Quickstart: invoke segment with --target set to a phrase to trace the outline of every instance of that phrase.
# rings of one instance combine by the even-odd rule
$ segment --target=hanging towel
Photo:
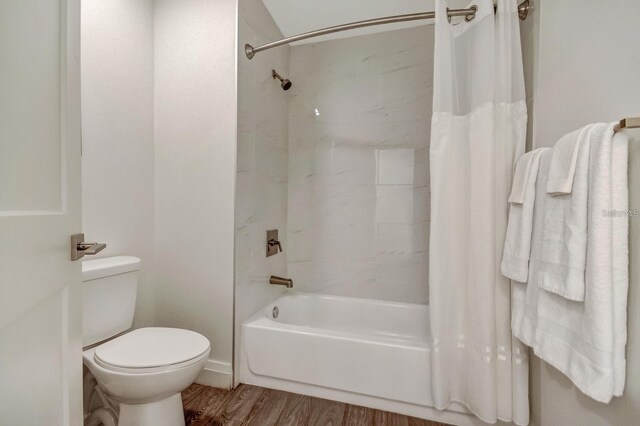
[[[589,157],[588,234],[584,302],[572,301],[553,293],[541,290],[537,285],[538,263],[542,253],[542,232],[536,226],[539,220],[543,220],[547,202],[554,197],[546,193],[545,158],[541,160],[538,184],[545,187],[536,189],[536,196],[544,199],[535,201],[534,228],[528,286],[512,286],[517,289],[513,296],[512,329],[515,336],[531,347],[538,356],[561,371],[584,393],[597,401],[607,403],[615,396],[623,395],[625,374],[626,312],[628,281],[628,239],[627,194],[628,186],[626,173],[627,143],[623,135],[613,137],[613,123],[607,127],[599,140],[592,138]]]
[[[564,136],[555,144],[546,188],[546,192],[552,195],[571,194],[577,165],[581,137],[584,132],[590,126],[586,126]]]
[[[527,346],[535,348],[538,317],[538,309],[539,293],[546,293],[538,287],[539,260],[541,252],[543,231],[542,226],[547,201],[551,198],[546,192],[547,182],[553,150],[549,149],[540,155],[538,176],[535,187],[535,198],[529,267],[527,285],[512,284],[511,288],[512,294],[512,333]]]
[[[570,300],[584,301],[585,285],[585,274],[587,251],[587,219],[589,184],[589,157],[591,140],[601,141],[607,126],[604,122],[583,127],[561,138],[554,147],[547,185],[547,195],[554,188],[553,194],[562,194],[549,197],[546,204],[543,228],[543,238],[540,262],[539,286],[543,289],[560,295]],[[572,170],[560,178],[563,170]],[[557,179],[553,186],[551,179]],[[577,152],[573,160],[572,152]],[[564,193],[559,192],[562,185]]]
[[[531,167],[535,157],[537,157],[536,150],[523,154],[516,162],[511,191],[508,200],[509,203],[519,204],[523,204],[525,196],[525,190]]]
[[[517,162],[510,199],[509,215],[501,266],[501,271],[504,276],[513,280],[523,283],[527,281],[529,258],[530,254],[535,196],[535,188],[539,165],[540,155],[551,148],[541,148],[525,153]],[[512,198],[519,201],[511,201]]]
[[[629,270],[628,266],[629,258],[628,236],[629,214],[628,194],[629,194],[627,169],[628,163],[628,136],[622,132],[613,135],[612,152],[612,208],[615,214],[611,213],[613,239],[612,246],[613,276],[613,290],[614,356],[613,364],[614,376],[614,396],[621,396],[624,390],[626,369],[625,350],[627,335],[627,301],[629,281]]]

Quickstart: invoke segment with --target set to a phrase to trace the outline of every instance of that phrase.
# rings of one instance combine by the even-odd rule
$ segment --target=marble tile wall
[[[282,287],[270,285],[268,281],[270,275],[287,275],[287,252],[266,258],[265,253],[266,229],[279,229],[283,246],[287,248],[287,194],[288,158],[288,105],[290,93],[282,90],[279,83],[272,78],[271,70],[275,68],[281,75],[289,75],[289,58],[290,48],[286,46],[261,53],[250,60],[244,54],[244,43],[259,45],[284,37],[261,0],[240,0],[238,12],[238,121],[235,226],[235,360],[238,365],[241,324],[263,306],[275,299],[283,291]]]
[[[433,55],[433,26],[420,27],[291,47],[291,79],[293,83],[289,105],[288,212],[288,271],[298,290],[322,293],[399,301],[424,303],[428,301],[429,141],[432,93]]]

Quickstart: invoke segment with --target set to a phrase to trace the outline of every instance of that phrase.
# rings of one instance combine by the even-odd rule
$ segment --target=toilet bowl
[[[85,425],[124,426],[184,426],[181,394],[196,378],[203,368],[211,349],[208,339],[196,332],[177,328],[150,327],[127,331],[132,324],[140,260],[133,257],[122,256],[83,262],[83,362],[88,371],[85,375],[84,388]]]
[[[142,328],[120,336],[101,345],[84,351],[83,356],[84,363],[96,380],[100,388],[112,402],[118,405],[118,425],[183,425],[184,421],[180,393],[193,382],[202,369],[210,351],[209,341],[198,333],[186,330],[170,328]]]

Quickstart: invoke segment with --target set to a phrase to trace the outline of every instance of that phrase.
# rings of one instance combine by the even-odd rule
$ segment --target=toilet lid
[[[198,333],[184,329],[152,327],[138,329],[120,336],[97,347],[94,353],[96,360],[111,366],[125,368],[150,368],[182,363],[198,357],[208,351],[210,347],[208,339]]]

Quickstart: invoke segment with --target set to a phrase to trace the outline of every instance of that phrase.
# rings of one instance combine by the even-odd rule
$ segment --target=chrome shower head
[[[280,80],[281,84],[281,88],[286,91],[290,89],[292,87],[292,83],[289,79],[285,79],[279,75],[276,71],[277,70],[272,70],[272,75],[273,79],[277,79]]]

